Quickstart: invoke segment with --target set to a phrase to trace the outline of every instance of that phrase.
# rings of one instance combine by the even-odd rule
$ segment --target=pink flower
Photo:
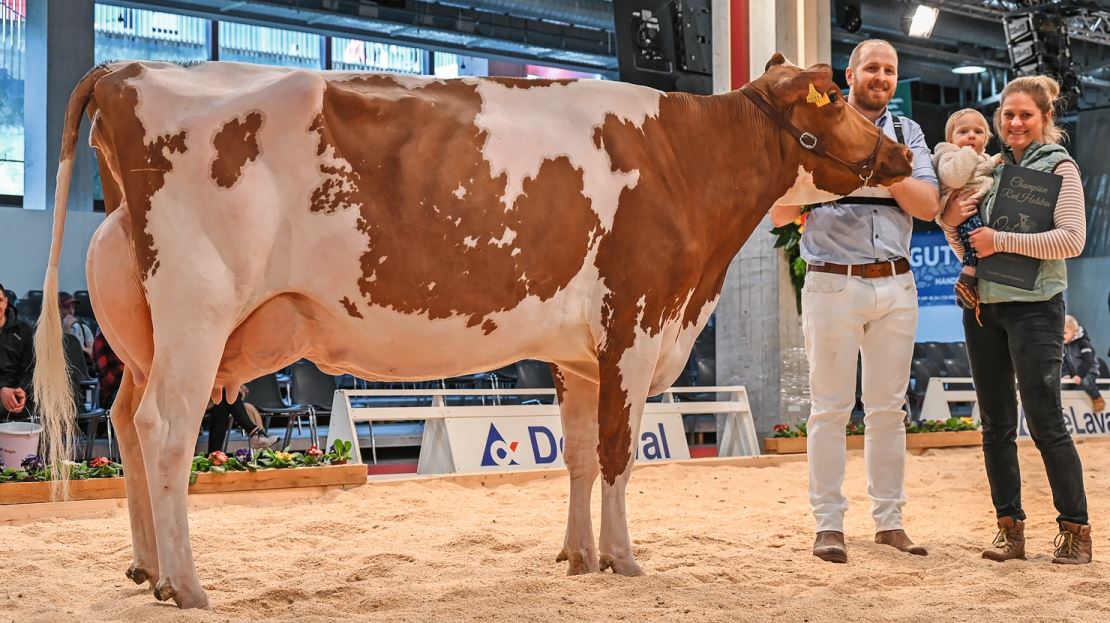
[[[228,461],[228,457],[224,452],[220,451],[213,451],[209,456],[210,463],[214,466],[219,466],[224,465]]]
[[[781,424],[781,423],[773,426],[773,431],[776,432],[784,432],[788,430],[789,428],[790,427],[786,424]]]
[[[314,445],[305,451],[305,454],[310,457],[317,458],[323,457],[324,453],[321,449]]]
[[[89,466],[92,468],[99,468],[107,466],[110,464],[110,460],[105,457],[97,457],[89,461]]]

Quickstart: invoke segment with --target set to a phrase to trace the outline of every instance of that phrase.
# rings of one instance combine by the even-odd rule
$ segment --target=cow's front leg
[[[567,527],[563,548],[557,558],[557,562],[568,561],[568,576],[599,571],[598,554],[593,534],[591,516],[591,501],[593,485],[599,472],[599,466],[597,453],[598,439],[597,421],[598,391],[597,384],[560,369],[553,365],[552,370],[558,392],[564,439],[564,460],[570,476],[570,490]]]
[[[619,358],[604,356],[601,363],[598,419],[599,423],[599,443],[598,447],[602,476],[602,495],[600,545],[600,569],[627,576],[643,575],[643,571],[633,556],[631,540],[628,529],[625,499],[626,488],[632,469],[643,409],[659,352],[657,343],[637,344],[623,352]]]

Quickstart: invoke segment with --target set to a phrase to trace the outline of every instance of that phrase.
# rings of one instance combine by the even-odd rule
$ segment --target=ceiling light
[[[987,71],[986,67],[980,65],[968,64],[964,64],[951,69],[952,73],[964,75],[979,74],[983,73]]]
[[[907,34],[913,37],[926,38],[930,37],[936,22],[939,13],[939,9],[922,5],[918,5],[909,21]]]

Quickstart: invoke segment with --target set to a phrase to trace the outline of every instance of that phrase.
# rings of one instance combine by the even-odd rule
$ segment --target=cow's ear
[[[765,66],[765,71],[769,70],[771,67],[785,64],[789,64],[785,57],[781,53],[777,52],[768,60]]]
[[[776,84],[774,88],[775,93],[784,103],[792,104],[807,97],[814,91],[824,95],[833,87],[832,72],[831,66],[822,64],[813,66],[806,70],[793,75],[785,77]]]

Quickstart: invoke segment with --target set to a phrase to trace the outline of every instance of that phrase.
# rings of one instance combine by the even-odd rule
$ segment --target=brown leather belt
[[[846,265],[831,263],[827,262],[821,265],[811,265],[807,266],[808,271],[829,273],[854,276],[865,278],[877,278],[903,274],[910,271],[910,264],[907,258],[899,258],[892,261],[870,263],[866,264]]]

